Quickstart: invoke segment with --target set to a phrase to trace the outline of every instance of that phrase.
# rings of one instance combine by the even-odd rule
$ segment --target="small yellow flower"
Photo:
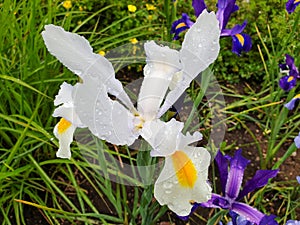
[[[68,10],[69,9],[72,7],[72,3],[71,0],[66,0],[68,1],[64,1],[62,5],[64,8]]]
[[[135,38],[133,38],[129,40],[132,44],[134,44],[138,43],[138,40]]]
[[[105,56],[106,52],[105,54],[105,51],[101,50],[97,53],[103,56]]]
[[[153,10],[157,9],[156,8],[154,5],[150,4],[146,4],[146,7],[148,11]]]
[[[135,12],[137,9],[138,8],[134,5],[128,5],[128,11],[131,12]]]
[[[153,20],[153,15],[148,15],[148,20]]]
[[[83,11],[83,7],[81,6],[79,6],[79,11]]]

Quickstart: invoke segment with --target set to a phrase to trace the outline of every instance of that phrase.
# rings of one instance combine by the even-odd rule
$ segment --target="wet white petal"
[[[146,42],[144,46],[147,58],[146,61],[147,63],[144,68],[144,79],[140,91],[138,101],[138,110],[146,120],[154,119],[163,100],[168,89],[170,83],[175,72],[179,71],[181,69],[179,59],[179,55],[178,51],[171,49],[166,46],[161,46],[157,45],[154,41]]]
[[[164,167],[162,171],[155,184],[154,191],[154,195],[155,197],[161,205],[166,205],[175,213],[180,216],[186,216],[190,213],[192,206],[189,202],[205,202],[211,198],[211,188],[207,182],[208,172],[208,168],[210,161],[210,155],[205,148],[193,147],[185,147],[187,148],[181,149],[188,157],[191,161],[196,171],[196,175],[195,183],[192,185],[187,187],[182,184],[182,181],[179,180],[177,174],[175,174],[179,172],[174,169],[174,163],[171,156],[166,157]],[[192,176],[189,173],[183,173],[187,176]],[[185,168],[188,172],[189,168]],[[190,178],[194,180],[194,177]]]
[[[61,105],[55,109],[52,116],[55,117],[61,117],[66,119],[76,126],[77,127],[86,127],[82,123],[75,111],[74,109],[73,100],[72,93],[73,95],[74,86],[70,85],[65,82],[60,86],[60,89],[54,100],[54,105]]]
[[[134,126],[134,115],[130,112],[121,104],[117,101],[110,99],[107,94],[106,86],[98,84],[91,79],[86,79],[82,84],[78,84],[74,93],[74,104],[75,110],[78,115],[80,119],[89,129],[94,135],[101,139],[103,139],[113,144],[120,145],[131,145],[138,136],[140,132]]]
[[[62,158],[66,158],[70,159],[71,158],[71,154],[70,145],[73,140],[73,135],[76,128],[76,126],[75,126],[64,119],[62,118],[59,123],[58,122],[54,128],[54,134],[59,141],[59,148],[56,154],[57,157]]]
[[[145,123],[141,132],[141,136],[150,144],[153,149],[151,152],[151,156],[167,156],[173,154],[173,153],[177,148],[177,141],[179,141],[178,137],[182,133],[180,133],[183,128],[183,123],[175,120],[176,119],[173,119],[168,122],[164,122],[157,119],[158,120],[150,121]]]
[[[180,135],[177,148],[180,149],[184,148],[184,147],[196,142],[202,140],[203,135],[199,132],[197,131],[192,134],[192,136],[188,131],[185,136],[181,132]]]
[[[81,77],[84,81],[86,76],[90,76],[109,87],[109,93],[119,98],[128,108],[132,109],[133,106],[129,98],[125,92],[122,86],[121,82],[115,79],[115,75],[114,70],[111,63],[104,57],[98,54],[93,53],[93,50],[88,41],[83,37],[77,34],[65,31],[62,27],[51,25],[46,25],[45,29],[42,33],[43,38],[47,48],[52,55],[53,55],[69,69],[74,73]]]
[[[217,57],[220,49],[219,42],[220,35],[219,24],[214,12],[208,13],[205,9],[197,19],[195,23],[188,31],[185,36],[180,53],[180,60],[182,64],[183,69],[182,70],[183,73],[182,78],[175,88],[169,92],[163,105],[159,111],[158,117],[162,116],[176,101],[190,84],[190,83],[200,72],[205,70]]]

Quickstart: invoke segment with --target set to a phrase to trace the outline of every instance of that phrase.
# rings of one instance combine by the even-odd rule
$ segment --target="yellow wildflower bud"
[[[133,38],[129,40],[132,44],[134,44],[138,43],[138,40],[135,38]]]
[[[148,11],[153,10],[157,9],[156,8],[154,5],[150,4],[146,4],[146,7]]]

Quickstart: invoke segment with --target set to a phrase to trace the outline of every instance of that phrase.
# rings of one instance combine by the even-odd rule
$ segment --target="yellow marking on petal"
[[[238,40],[241,44],[243,46],[245,41],[243,36],[240,34],[235,34],[235,36],[236,36]]]
[[[297,94],[297,95],[293,97],[293,99],[300,98],[300,94]]]
[[[176,29],[178,29],[187,25],[183,22],[179,23],[175,28]]]
[[[138,8],[134,5],[128,5],[127,8],[128,6],[128,11],[131,12],[135,12],[137,9]]]
[[[61,134],[65,132],[72,124],[72,123],[67,120],[63,118],[61,118],[60,122],[59,120],[58,129],[58,133]]]
[[[195,166],[187,154],[182,151],[174,151],[176,152],[171,155],[174,169],[175,169],[177,178],[179,183],[182,187],[189,188],[193,188],[197,179],[197,172]]]
[[[294,3],[295,4],[300,2],[300,0],[295,0]]]
[[[294,78],[293,76],[292,76],[290,76],[287,81],[290,82],[295,79]]]

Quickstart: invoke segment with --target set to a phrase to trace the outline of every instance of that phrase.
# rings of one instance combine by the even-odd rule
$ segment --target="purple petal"
[[[300,131],[297,137],[296,135],[295,139],[294,137],[294,142],[297,148],[300,148]],[[300,184],[300,178],[298,175],[297,179]]]
[[[220,178],[221,186],[223,194],[225,194],[225,190],[228,174],[228,159],[224,156],[223,155],[219,149],[215,158],[216,163],[218,167]]]
[[[246,52],[250,51],[252,47],[252,43],[251,38],[249,35],[242,33],[241,34],[237,34],[232,36],[232,52],[240,56],[242,51]]]
[[[297,79],[293,76],[287,75],[285,76],[280,78],[279,83],[280,88],[282,88],[285,92],[286,90],[286,92],[290,90],[296,86]]]
[[[227,199],[217,194],[214,194],[213,192],[211,199],[204,203],[200,203],[201,208],[202,207],[209,208],[219,208],[228,209],[230,208],[230,204]]]
[[[295,11],[296,7],[296,5],[297,7],[300,3],[299,1],[291,0],[289,0],[286,4],[286,9],[289,14],[290,14]]]
[[[230,160],[230,170],[228,175],[227,184],[226,182],[225,196],[231,199],[236,199],[239,193],[241,186],[245,169],[247,165],[250,161],[245,158],[241,155],[241,150],[237,150],[235,153],[234,157]]]
[[[236,0],[219,0],[217,5],[218,9],[217,14],[216,12],[217,20],[218,18],[220,24],[220,28],[221,30],[225,29],[229,19],[232,13],[239,9],[237,5],[235,5]]]
[[[171,34],[175,34],[174,38],[172,39],[177,40],[179,39],[179,34],[184,31],[190,28],[194,23],[190,20],[189,16],[185,13],[182,13],[182,17],[179,19],[173,22],[171,29]]]
[[[256,189],[260,188],[266,185],[267,184],[269,179],[275,177],[279,171],[280,170],[257,170],[253,178],[249,180],[248,181],[244,186],[243,190],[239,193],[237,200],[238,198],[238,200],[242,198],[248,194]]]
[[[207,8],[206,4],[205,4],[204,0],[193,0],[192,3],[192,5],[194,9],[196,17],[197,17],[201,14],[203,10]]]
[[[300,176],[297,176],[296,178],[299,184],[300,184]],[[300,136],[300,133],[299,134]]]
[[[275,220],[276,216],[274,215],[265,215],[260,222],[259,225],[278,225],[278,222]]]
[[[289,70],[289,74],[295,76],[295,77],[299,76],[299,73],[297,67],[295,66],[294,59],[293,57],[287,54],[285,55],[286,57],[286,64],[288,67],[290,71]]]
[[[231,209],[238,214],[246,218],[247,218],[247,220],[253,223],[260,224],[260,222],[264,217],[265,215],[256,209],[244,203],[234,202]]]
[[[285,107],[289,110],[293,110],[295,106],[295,104],[300,98],[300,94],[297,94],[296,96],[291,99],[288,103],[284,104]]]
[[[300,225],[300,221],[292,220],[288,220],[286,224],[287,225]]]

